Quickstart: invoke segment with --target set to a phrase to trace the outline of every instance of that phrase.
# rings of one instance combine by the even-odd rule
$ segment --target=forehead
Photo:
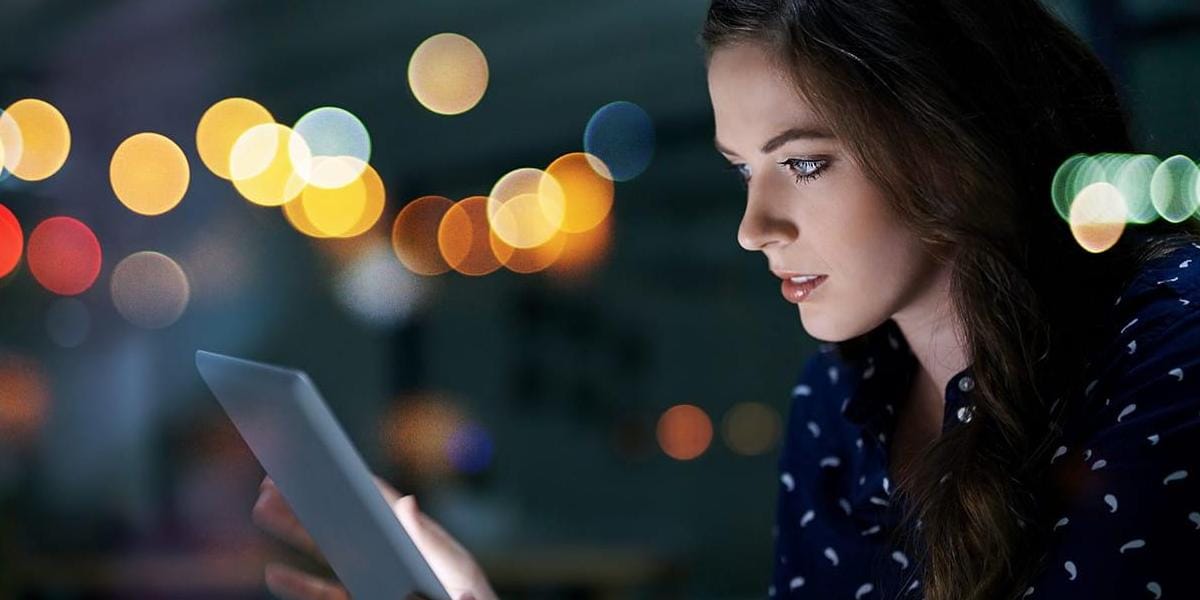
[[[762,45],[742,43],[718,48],[712,52],[708,67],[708,84],[716,122],[718,139],[736,143],[736,139],[759,136],[764,132],[773,132],[795,126],[816,126],[818,122],[815,113],[783,66]]]

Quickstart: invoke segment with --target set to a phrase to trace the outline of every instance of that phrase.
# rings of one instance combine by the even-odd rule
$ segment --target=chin
[[[802,327],[808,335],[820,342],[833,343],[844,342],[868,333],[886,321],[885,319],[873,324],[869,323],[850,324],[833,322],[829,319],[813,314],[810,310],[807,315],[804,307],[800,304],[799,311]]]

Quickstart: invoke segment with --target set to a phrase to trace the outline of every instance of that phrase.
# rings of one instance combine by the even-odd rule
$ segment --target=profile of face
[[[722,46],[712,52],[708,69],[708,84],[714,113],[717,148],[740,173],[747,187],[745,210],[737,234],[739,244],[747,250],[763,252],[770,270],[782,279],[785,298],[797,303],[803,326],[810,336],[828,342],[844,341],[870,331],[887,320],[917,310],[937,277],[938,265],[926,248],[895,214],[881,188],[871,181],[840,140],[818,118],[787,74],[762,46],[747,43]],[[822,283],[798,300],[797,287],[787,282],[797,275],[826,275]]]

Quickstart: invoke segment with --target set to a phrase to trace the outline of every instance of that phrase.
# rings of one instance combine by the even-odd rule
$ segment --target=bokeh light
[[[70,296],[82,293],[91,287],[100,273],[102,261],[102,251],[98,239],[87,225],[71,217],[58,216],[49,218],[40,223],[30,234],[27,249],[27,262],[31,273],[37,282],[49,291],[64,296]]]
[[[1110,182],[1120,191],[1125,200],[1129,214],[1129,222],[1143,224],[1152,222],[1160,217],[1151,199],[1151,186],[1153,177],[1162,161],[1155,156],[1142,154],[1130,156],[1127,160],[1117,166],[1116,171],[1111,174]]]
[[[39,431],[46,417],[51,399],[51,392],[48,379],[39,363],[32,359],[8,353],[0,352],[0,446],[10,442],[25,443],[30,441]]]
[[[408,65],[408,81],[414,96],[427,109],[435,113],[445,115],[457,115],[472,109],[482,98],[487,88],[489,75],[487,60],[481,49],[467,37],[452,33],[441,33],[426,39],[415,49]]]
[[[231,179],[230,163],[233,146],[244,133],[255,126],[274,123],[274,118],[268,110],[256,102],[245,98],[235,97],[221,100],[210,107],[202,116],[196,129],[196,141],[197,151],[203,163],[212,173],[224,179]]]
[[[396,261],[393,251],[385,240],[380,239],[366,244],[364,248],[350,260],[338,275],[335,282],[335,293],[340,305],[367,327],[381,330],[394,327],[409,316],[424,299],[425,289],[423,281]]]
[[[357,237],[372,229],[379,220],[386,205],[386,191],[382,179],[372,166],[367,165],[360,177],[343,188],[329,189],[307,186],[296,200],[283,205],[283,211],[288,222],[299,232],[310,237],[319,238],[339,237],[346,238]]]
[[[91,315],[86,305],[74,296],[56,299],[47,310],[46,319],[46,325],[47,333],[53,343],[63,348],[74,348],[79,346],[86,340],[91,328]]]
[[[15,122],[21,138],[21,149],[19,160],[8,158],[8,168],[15,177],[29,181],[37,181],[46,179],[58,172],[65,162],[69,154],[71,143],[71,136],[67,121],[59,110],[43,100],[35,99],[23,99],[12,104],[6,112]]]
[[[438,244],[443,258],[451,269],[468,276],[482,276],[495,271],[511,256],[513,249],[509,246],[502,244],[498,249],[503,255],[498,257],[490,241],[492,237],[487,218],[487,198],[483,196],[472,196],[459,201],[449,208],[441,221],[438,231]]]
[[[555,263],[561,256],[566,246],[567,238],[570,234],[559,231],[543,244],[530,248],[514,248],[501,239],[493,230],[489,238],[493,253],[497,257],[502,259],[502,265],[512,272],[522,274],[529,274],[545,270]]]
[[[1185,156],[1178,155],[1167,159],[1158,166],[1151,180],[1150,193],[1151,200],[1158,213],[1165,219],[1173,223],[1179,223],[1191,217],[1196,211],[1199,201],[1197,189],[1200,170],[1192,160]]]
[[[409,395],[399,399],[386,415],[380,431],[382,446],[391,461],[417,477],[437,477],[451,474],[454,468],[447,450],[454,436],[466,422],[465,417],[451,399],[441,394],[426,393]]]
[[[584,150],[602,161],[609,174],[616,181],[627,181],[641,174],[649,165],[653,157],[655,146],[655,133],[652,120],[647,112],[635,103],[624,101],[618,101],[607,104],[596,111],[590,119],[586,127],[583,140]]]
[[[322,188],[341,188],[358,179],[369,162],[371,154],[371,143],[369,134],[365,126],[357,116],[342,108],[326,106],[309,111],[294,124],[293,130],[305,143],[290,146],[291,161],[304,181],[309,185]],[[320,169],[317,160],[322,158],[335,160],[320,161]]]
[[[491,229],[503,242],[515,248],[531,248],[545,244],[561,230],[566,210],[566,200],[562,186],[551,176],[544,171],[532,168],[520,168],[506,174],[497,181],[488,196],[488,218]]]
[[[392,247],[396,256],[404,266],[414,273],[430,276],[444,273],[451,270],[439,249],[438,240],[439,230],[443,217],[455,203],[444,197],[438,196],[423,196],[410,202],[403,207],[394,220],[391,238]]]
[[[606,218],[590,230],[580,233],[565,234],[564,246],[559,257],[548,268],[548,272],[557,276],[576,279],[589,274],[602,264],[611,249],[612,241],[612,218]]]
[[[722,431],[725,442],[731,450],[740,455],[751,456],[763,454],[773,448],[780,434],[781,428],[781,418],[776,410],[764,404],[756,402],[743,402],[732,407],[722,420]]]
[[[446,448],[450,463],[461,472],[473,474],[485,471],[492,461],[494,450],[492,438],[484,427],[476,423],[467,422],[463,424],[455,430],[447,441]]]
[[[1128,214],[1124,198],[1119,189],[1109,183],[1101,182],[1090,185],[1080,192],[1071,206],[1070,227],[1073,235],[1082,248],[1093,253],[1099,253],[1107,250],[1117,243],[1124,231],[1128,218]]]
[[[19,263],[22,254],[24,242],[23,231],[15,215],[4,205],[0,203],[0,278],[5,277],[14,271]]]
[[[711,421],[706,413],[698,407],[693,405],[684,404],[675,406],[665,411],[658,421],[657,430],[658,442],[664,453],[678,460],[690,460],[700,456],[706,451],[712,440],[713,430]]]
[[[342,187],[332,188],[310,185],[305,187],[300,197],[291,204],[299,202],[310,224],[324,236],[342,236],[357,226],[367,207],[368,200],[366,182],[360,177],[356,177]],[[336,157],[315,157],[312,169],[314,175],[331,170],[340,170],[341,159]]]
[[[190,179],[190,171],[187,159],[182,150],[170,139],[160,134],[147,132],[133,135],[122,142],[114,152],[110,165],[110,179],[113,190],[118,199],[133,212],[147,216],[160,215],[174,208],[186,194]]]
[[[148,329],[160,329],[175,323],[186,309],[190,298],[190,285],[182,268],[172,259],[158,252],[142,251],[127,256],[113,270],[110,289],[114,305],[120,314],[133,325]]]
[[[557,159],[548,166],[546,171],[562,188],[565,200],[564,216],[561,225],[562,230],[569,233],[583,233],[595,227],[606,218],[612,206],[614,197],[614,187],[611,174],[601,160],[585,153],[576,152],[565,155]]]
[[[7,111],[0,110],[0,145],[3,149],[4,159],[0,163],[0,180],[8,177],[13,166],[20,162],[23,152],[23,137],[16,121]]]
[[[1064,221],[1069,222],[1071,206],[1079,192],[1088,185],[1104,181],[1104,173],[1098,161],[1093,157],[1083,154],[1078,154],[1069,158],[1059,167],[1052,181],[1052,198],[1054,206],[1060,216]]]
[[[302,164],[310,166],[311,156],[305,140],[290,128],[276,123],[253,126],[242,134],[234,144],[230,157],[230,177],[239,193],[250,202],[264,206],[279,206],[297,198],[305,186],[305,181],[299,173],[293,160],[299,160]]]

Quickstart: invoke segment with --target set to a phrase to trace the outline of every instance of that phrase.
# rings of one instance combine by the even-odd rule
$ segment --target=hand
[[[498,600],[481,569],[471,555],[435,521],[420,511],[413,495],[403,496],[382,480],[376,478],[377,485],[400,522],[441,583],[454,600]],[[299,549],[324,561],[316,544],[300,523],[269,476],[260,484],[260,493],[252,512],[254,522],[260,527]],[[288,600],[350,600],[347,590],[338,583],[283,564],[273,563],[265,567],[266,584],[273,594]],[[410,596],[409,600],[417,600],[420,596]]]

